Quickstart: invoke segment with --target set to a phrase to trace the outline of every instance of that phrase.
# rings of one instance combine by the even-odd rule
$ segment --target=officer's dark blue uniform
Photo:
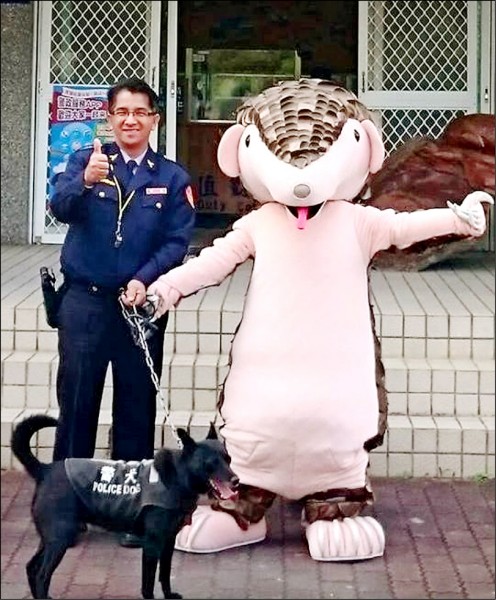
[[[126,460],[138,460],[153,457],[156,390],[142,350],[134,344],[118,303],[119,289],[133,279],[139,279],[146,287],[158,277],[183,261],[194,227],[195,213],[192,202],[189,174],[176,164],[149,149],[125,190],[122,184],[127,178],[127,168],[118,146],[114,144],[105,144],[102,150],[109,158],[110,171],[108,176],[90,188],[84,187],[83,174],[93,149],[78,151],[71,156],[65,172],[58,176],[50,206],[53,214],[58,220],[70,225],[61,253],[61,269],[64,275],[65,290],[59,313],[59,368],[57,378],[57,389],[60,411],[54,451],[54,461],[69,457],[93,457],[101,400],[108,363],[112,364],[114,398],[112,412],[113,434],[111,458]],[[148,342],[156,374],[161,376],[166,318],[157,320],[158,330]]]

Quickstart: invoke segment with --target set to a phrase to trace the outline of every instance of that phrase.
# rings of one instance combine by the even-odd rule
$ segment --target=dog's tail
[[[42,480],[44,471],[47,465],[43,464],[33,455],[30,444],[30,441],[33,435],[40,430],[47,427],[53,427],[57,425],[57,420],[49,415],[37,414],[28,417],[19,423],[14,429],[11,440],[11,448],[13,453],[24,467],[30,476],[37,481]]]

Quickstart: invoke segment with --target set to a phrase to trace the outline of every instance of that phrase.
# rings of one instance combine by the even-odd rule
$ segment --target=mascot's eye
[[[245,143],[246,147],[249,147],[250,143],[250,135],[248,135],[245,139]]]
[[[355,130],[354,131],[354,136],[357,142],[358,141],[360,140],[360,135],[359,131]]]

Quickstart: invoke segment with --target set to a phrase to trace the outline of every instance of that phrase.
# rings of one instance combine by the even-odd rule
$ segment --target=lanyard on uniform
[[[118,215],[116,228],[115,235],[114,247],[118,249],[121,245],[123,240],[121,231],[122,219],[125,210],[129,204],[135,194],[135,190],[132,191],[123,203],[123,196],[119,181],[114,176],[118,197]],[[113,165],[110,165],[113,174]]]

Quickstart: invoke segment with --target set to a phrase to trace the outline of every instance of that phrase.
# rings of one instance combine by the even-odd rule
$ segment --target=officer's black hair
[[[127,90],[133,93],[142,93],[148,97],[151,110],[155,112],[159,112],[159,101],[157,95],[147,82],[136,77],[125,79],[120,81],[115,85],[109,89],[107,97],[108,97],[108,106],[110,111],[112,110],[114,105],[117,94],[123,90]]]

